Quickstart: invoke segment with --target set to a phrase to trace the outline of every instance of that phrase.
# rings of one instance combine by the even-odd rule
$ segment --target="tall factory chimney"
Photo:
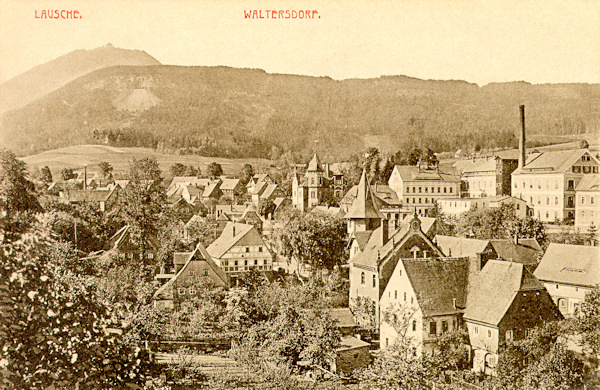
[[[520,105],[521,128],[520,136],[519,141],[519,154],[518,167],[521,168],[525,165],[526,159],[525,136],[525,105]]]

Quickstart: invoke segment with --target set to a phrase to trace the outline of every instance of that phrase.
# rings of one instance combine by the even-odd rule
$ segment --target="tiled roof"
[[[600,247],[551,243],[547,249],[540,263],[534,272],[535,276],[539,279],[545,281],[591,287],[600,284]]]
[[[221,184],[221,180],[217,180],[210,183],[210,184],[206,186],[202,195],[204,197],[209,197],[213,195],[219,188]]]
[[[252,225],[230,222],[228,222],[220,236],[207,248],[208,252],[215,258],[220,258],[227,252],[241,239],[255,227]],[[235,230],[235,235],[233,234]]]
[[[537,290],[544,290],[543,285],[520,263],[497,260],[490,260],[486,264],[472,284],[468,294],[467,307],[464,314],[465,319],[497,326],[503,318],[513,301],[516,295],[520,291]]]
[[[447,313],[455,313],[461,311],[466,306],[467,292],[469,281],[469,261],[467,257],[457,258],[417,259],[402,259],[406,274],[415,292],[419,305],[425,316],[439,315]]]
[[[114,190],[71,190],[66,193],[69,201],[74,202],[98,202],[107,200]]]
[[[588,175],[584,176],[580,182],[578,184],[576,188],[577,191],[600,191],[600,176],[595,174],[591,175]]]
[[[261,199],[267,199],[278,189],[278,185],[276,184],[268,184],[260,196]]]
[[[330,316],[336,323],[337,327],[343,328],[348,327],[356,327],[357,325],[353,315],[349,308],[336,308],[329,311]]]
[[[360,251],[363,251],[369,240],[374,231],[370,230],[368,231],[357,231],[353,233],[354,239],[356,240],[359,247]]]
[[[364,168],[358,185],[357,195],[344,217],[347,219],[383,218],[382,214],[379,212],[366,175],[366,171]]]
[[[194,196],[196,197],[202,194],[203,190],[203,188],[200,188],[192,185],[188,185],[187,187],[186,185],[187,192],[188,192],[190,196]]]
[[[225,178],[227,179],[223,179],[220,189],[223,191],[233,190],[239,185],[240,181],[239,179],[235,179]]]
[[[322,213],[327,214],[331,216],[338,216],[343,218],[344,214],[339,207],[315,206],[310,212],[313,213]]]
[[[483,252],[490,242],[489,240],[483,240],[459,237],[440,235],[436,235],[434,240],[439,247],[446,256],[469,257],[474,257],[479,253]]]
[[[570,150],[552,151],[533,154],[528,156],[526,164],[521,168],[517,168],[512,174],[541,172],[539,173],[565,172],[569,170],[571,166],[579,160],[584,153],[587,153],[595,159],[587,149],[579,149],[575,150]]]
[[[175,253],[180,256],[176,259],[174,256],[174,264],[182,264],[176,262],[185,259],[184,265],[175,276],[157,290],[154,295],[154,299],[172,299],[172,295],[171,293],[173,284],[177,281],[193,259],[200,259],[206,261],[209,266],[226,287],[228,284],[228,278],[225,272],[214,262],[204,246],[199,242],[194,251],[182,253]]]
[[[460,177],[452,172],[445,172],[441,170],[429,169],[419,169],[419,167],[410,165],[397,165],[395,167],[398,171],[403,181],[413,181],[418,180],[456,182],[460,182]]]
[[[494,239],[496,240],[489,240],[493,248],[498,255],[499,258],[503,260],[521,263],[525,265],[537,265],[538,261],[538,255],[540,251],[522,245],[518,245],[507,239]]]

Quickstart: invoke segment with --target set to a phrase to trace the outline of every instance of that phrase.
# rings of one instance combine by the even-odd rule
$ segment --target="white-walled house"
[[[412,344],[418,354],[432,351],[430,344],[443,334],[457,329],[462,326],[462,314],[466,304],[470,267],[468,258],[430,258],[428,259],[400,259],[397,264],[382,294],[380,304],[381,309],[380,342],[381,348],[387,348],[400,338]]]
[[[584,230],[589,229],[592,224],[597,228],[599,227],[600,223],[600,176],[596,175],[590,176],[588,175],[582,179],[576,187],[575,198],[575,227]]]
[[[576,313],[580,304],[585,298],[585,294],[600,284],[600,247],[551,243],[547,249],[534,274],[543,283],[562,313],[566,317],[573,317]]]

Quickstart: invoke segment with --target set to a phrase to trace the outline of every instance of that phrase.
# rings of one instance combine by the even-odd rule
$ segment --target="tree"
[[[186,172],[187,169],[185,165],[180,163],[175,163],[170,166],[170,171],[173,176],[183,176]]]
[[[72,168],[63,168],[60,174],[63,181],[68,181],[77,177],[78,176],[74,173]]]
[[[578,329],[582,337],[582,345],[585,351],[590,353],[593,356],[598,356],[600,353],[600,288],[598,285],[590,291],[586,292],[584,301],[581,304],[577,319]]]
[[[276,233],[282,244],[282,251],[284,256],[296,258],[300,263],[309,264],[314,272],[321,268],[330,270],[345,263],[348,257],[346,249],[346,228],[344,220],[321,213],[310,213],[302,215],[296,212],[287,224]]]
[[[40,173],[41,177],[41,181],[47,184],[52,183],[53,180],[51,172],[48,166],[43,166]]]
[[[211,162],[208,166],[207,168],[207,172],[208,176],[212,179],[214,179],[222,175],[223,175],[223,170],[220,164],[219,164],[215,162]]]
[[[107,333],[105,329],[116,325],[112,319],[109,307],[103,305],[97,298],[92,280],[88,277],[77,275],[55,263],[48,250],[53,246],[46,231],[34,229],[25,233],[19,241],[4,243],[0,249],[0,262],[4,265],[0,270],[0,281],[3,306],[3,314],[0,318],[0,363],[3,388],[120,388],[143,385],[151,369],[149,357],[140,349],[124,344],[118,335]]]
[[[130,164],[127,177],[130,181],[129,185],[120,193],[114,207],[110,213],[124,224],[129,225],[131,241],[139,248],[142,259],[146,260],[146,254],[152,239],[158,237],[161,225],[167,224],[164,208],[166,197],[162,184],[161,171],[155,158],[144,158],[138,160],[134,158]]]
[[[113,168],[108,162],[103,161],[99,163],[99,167],[101,171],[101,174],[104,179],[107,179],[111,177],[112,176]]]
[[[189,165],[186,170],[185,175],[188,176],[193,176],[200,177],[201,175],[201,171],[199,167],[195,167],[191,165]]]
[[[251,164],[245,163],[242,167],[240,171],[238,176],[240,179],[241,183],[245,186],[250,180],[254,175],[254,170]]]
[[[4,228],[10,237],[14,234],[18,234],[26,229],[30,221],[31,214],[40,210],[41,208],[34,193],[34,184],[27,179],[26,165],[23,161],[16,159],[15,155],[10,151],[0,151],[0,227]]]

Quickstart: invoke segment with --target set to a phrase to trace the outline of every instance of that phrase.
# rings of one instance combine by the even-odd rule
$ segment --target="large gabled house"
[[[562,316],[545,287],[523,264],[513,262],[489,260],[469,288],[466,307],[463,317],[468,329],[470,343],[473,350],[473,370],[493,375],[496,373],[499,349],[509,340],[516,340],[524,338],[529,330],[548,321],[561,319]]]
[[[473,277],[469,258],[452,258],[438,257],[421,259],[411,258],[402,258],[398,260],[391,276],[381,296],[380,303],[381,310],[380,341],[381,348],[387,348],[399,339],[405,340],[413,346],[418,354],[432,351],[431,343],[443,334],[462,328],[462,317],[466,304],[469,279]]]
[[[460,177],[452,170],[448,168],[440,168],[436,162],[432,164],[421,161],[417,166],[405,165],[396,165],[393,170],[388,181],[388,186],[395,191],[403,207],[416,210],[419,215],[430,216],[434,215],[437,202],[441,199],[460,196]]]
[[[512,174],[512,196],[526,200],[533,208],[535,217],[542,221],[549,222],[557,220],[573,221],[575,217],[575,192],[578,185],[586,176],[598,176],[600,161],[587,149],[579,149],[575,150],[555,151],[530,154],[524,166],[517,168]]]
[[[421,229],[421,221],[415,215],[408,224],[404,224],[398,229],[391,233],[387,222],[382,223],[379,227],[374,230],[363,250],[349,259],[349,277],[350,281],[349,296],[351,305],[356,307],[360,301],[367,302],[373,306],[374,318],[356,318],[361,325],[378,327],[379,322],[380,300],[388,282],[393,273],[397,263],[401,258],[414,259],[420,259],[444,257],[443,253]],[[364,324],[372,321],[376,324]]]
[[[535,276],[543,283],[561,312],[566,318],[575,316],[581,303],[585,298],[585,294],[600,284],[600,247],[551,243],[534,272]]]
[[[184,300],[196,297],[202,288],[228,288],[230,285],[230,281],[227,275],[212,259],[203,245],[199,243],[194,251],[185,253],[174,253],[174,262],[176,269],[176,274],[155,292],[154,297],[154,306],[158,308],[171,309],[175,308]]]
[[[260,271],[269,271],[273,269],[273,254],[268,247],[257,229],[252,225],[232,222],[228,222],[221,234],[207,249],[208,252],[217,264],[228,274],[235,277],[241,273],[249,271],[253,269]]]

